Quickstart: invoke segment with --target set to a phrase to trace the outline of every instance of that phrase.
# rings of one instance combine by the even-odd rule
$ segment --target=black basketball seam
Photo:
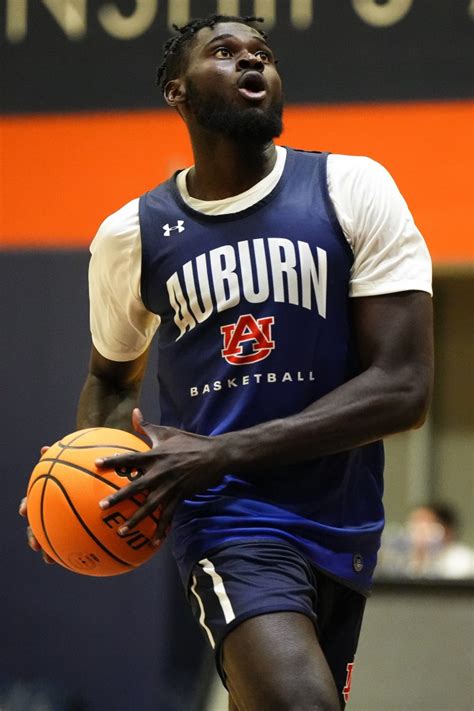
[[[54,458],[45,458],[41,461],[52,461],[55,465],[58,461],[62,464],[66,464],[72,468],[76,469],[90,476],[110,485],[110,486],[116,490],[119,490],[121,487],[112,482],[98,474],[93,472],[82,466],[64,459],[58,460]],[[43,474],[39,476],[44,476]]]
[[[79,465],[64,459],[59,460],[54,458],[43,458],[41,461],[45,462],[50,461],[53,463],[48,473],[40,476],[32,483],[34,484],[38,479],[49,476],[54,466],[58,461],[62,464],[66,464],[72,468],[76,469],[112,487],[115,491],[119,491],[122,487],[119,486],[105,478]],[[144,504],[133,497],[129,497],[131,501],[137,505],[137,507],[141,507]],[[155,524],[159,524],[159,519],[155,517],[153,513],[146,515],[151,518]],[[29,490],[31,490],[31,486]]]
[[[71,446],[62,442],[58,442],[57,444],[62,450],[71,449],[76,450],[93,449],[98,447],[107,448],[120,449],[129,452],[139,453],[143,450],[138,450],[131,447],[127,447],[123,445],[107,444],[98,443],[91,445],[83,445]]]
[[[87,445],[72,447],[70,445],[91,432],[102,429],[98,427],[96,428],[88,428],[82,431],[69,443],[63,443],[61,440],[55,444],[63,450],[58,453],[56,457],[51,459],[42,457],[40,461],[52,461],[53,463],[60,460],[61,455],[68,449],[86,449],[90,448],[92,449],[98,446],[103,447],[120,448],[126,451],[138,453],[142,450],[135,450],[137,449],[128,448],[122,445],[109,445],[105,444],[99,445]]]
[[[87,434],[91,432],[96,431],[101,428],[97,427],[95,428],[88,428],[79,432],[77,436],[73,438],[70,442],[64,445],[66,448],[70,445],[77,441]],[[58,444],[62,444],[62,440],[59,441]]]
[[[44,477],[45,479],[43,489],[41,494],[40,509],[40,515],[43,532],[48,543],[48,544],[55,555],[62,562],[64,566],[70,570],[73,570],[64,560],[57,552],[55,548],[52,544],[46,528],[44,517],[44,503],[46,487],[50,477],[49,473]]]
[[[59,458],[45,458],[41,457],[40,461],[50,461],[52,462],[51,466],[45,476],[46,476],[46,479],[50,474],[53,468],[55,463],[58,459]],[[35,482],[33,482],[33,484],[28,487],[27,494],[27,498],[28,496],[30,491]]]
[[[81,526],[96,544],[115,561],[130,568],[135,566],[131,563],[124,561],[107,549],[95,535],[87,526],[76,509],[65,488],[59,480],[55,476],[50,475],[48,480],[54,481],[58,486],[62,492]]]
[[[53,468],[55,463],[60,459],[60,455],[64,452],[60,452],[56,457],[52,458],[47,458],[41,457],[40,461],[51,461],[52,463],[50,468],[48,472],[48,476],[50,474]],[[88,430],[84,431],[83,431],[76,437],[72,440],[72,443],[76,441],[86,434],[86,432],[94,431],[95,430],[100,428],[89,428]],[[57,444],[59,445],[62,443],[58,442]],[[28,489],[27,494],[28,497],[28,493],[30,489]]]

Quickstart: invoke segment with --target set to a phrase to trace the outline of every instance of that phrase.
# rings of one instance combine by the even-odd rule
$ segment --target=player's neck
[[[237,195],[247,190],[264,178],[270,173],[275,164],[277,154],[273,141],[260,145],[238,143],[222,136],[215,135],[192,137],[192,143],[195,165],[187,177],[187,187],[191,196],[203,200],[218,200]]]

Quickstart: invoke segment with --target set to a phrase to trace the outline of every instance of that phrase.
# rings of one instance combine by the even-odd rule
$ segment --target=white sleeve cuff
[[[432,296],[433,295],[431,281],[421,281],[400,280],[377,283],[368,283],[362,284],[352,283],[349,290],[349,296],[354,297],[373,296],[408,291],[421,291],[426,292]]]

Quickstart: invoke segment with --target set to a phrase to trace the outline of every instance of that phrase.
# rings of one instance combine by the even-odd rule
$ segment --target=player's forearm
[[[79,429],[98,426],[117,428],[129,431],[133,431],[131,419],[133,408],[137,406],[139,394],[139,384],[133,383],[124,386],[120,386],[114,382],[89,373],[82,390],[79,401],[77,413],[77,425]]]
[[[422,425],[429,404],[431,385],[430,372],[413,374],[406,378],[394,378],[377,369],[373,368],[346,383],[295,415],[263,423],[248,429],[224,434],[220,436],[226,456],[230,459],[230,470],[243,471],[265,466],[283,465],[315,458],[343,451],[375,441],[392,434]]]

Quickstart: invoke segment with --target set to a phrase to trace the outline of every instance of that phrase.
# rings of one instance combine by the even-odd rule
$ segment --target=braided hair
[[[163,46],[163,59],[157,70],[156,79],[156,84],[163,90],[167,82],[181,73],[185,66],[186,56],[189,49],[199,30],[205,27],[213,28],[216,24],[224,22],[235,22],[252,26],[251,23],[264,21],[262,17],[248,16],[243,17],[213,14],[205,18],[194,19],[183,26],[172,25],[179,34],[173,36],[168,39]],[[267,35],[264,31],[258,30],[261,36],[266,40]]]

